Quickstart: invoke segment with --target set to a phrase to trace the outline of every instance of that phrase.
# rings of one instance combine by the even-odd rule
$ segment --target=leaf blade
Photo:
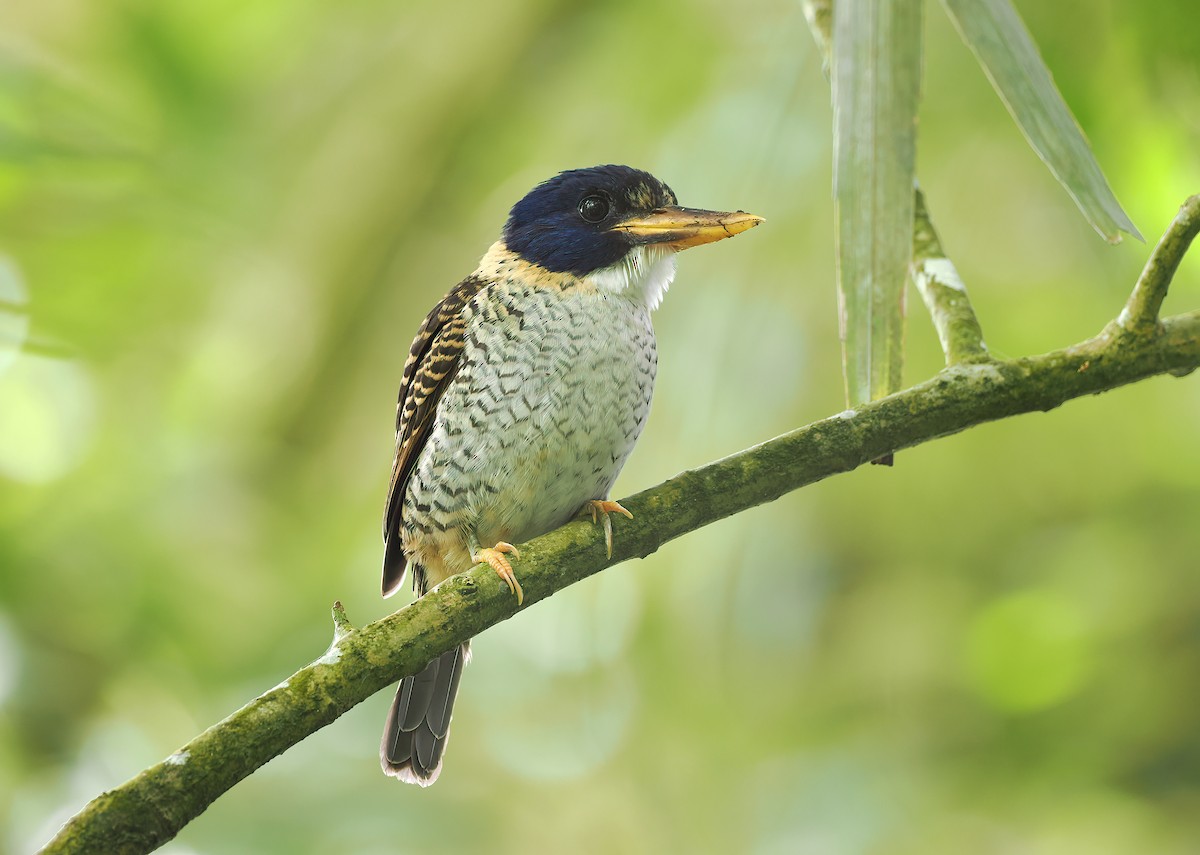
[[[1140,240],[1145,240],[1117,200],[1084,135],[1057,87],[1031,35],[1010,0],[942,0],[943,7],[1028,142],[1093,227],[1110,243],[1119,243],[1122,230]]]
[[[911,257],[917,108],[919,103],[922,56],[922,0],[838,0],[833,9],[833,58],[831,72],[834,115],[834,189],[839,307],[847,401],[851,405],[888,395],[900,387],[903,353],[905,294],[908,265]]]

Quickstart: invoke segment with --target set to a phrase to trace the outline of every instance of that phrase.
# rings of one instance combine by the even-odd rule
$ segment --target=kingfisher
[[[612,555],[612,514],[633,515],[608,495],[648,418],[657,366],[656,342],[651,320],[674,277],[678,251],[739,234],[764,221],[754,214],[681,208],[671,187],[646,172],[620,164],[565,171],[536,186],[511,209],[500,239],[485,253],[476,270],[452,289],[421,323],[404,365],[397,408],[396,447],[384,518],[383,596],[394,594],[410,566],[418,597],[448,578],[481,563],[489,564],[521,605],[523,593],[509,557],[520,558],[515,544],[549,532],[582,512],[603,526],[608,557]],[[380,755],[385,774],[426,787],[439,777],[456,691],[470,651],[466,642],[401,682],[387,717]]]

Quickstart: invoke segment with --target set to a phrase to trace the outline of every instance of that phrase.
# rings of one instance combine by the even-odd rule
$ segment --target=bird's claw
[[[520,558],[520,554],[517,548],[509,543],[501,541],[493,547],[479,549],[470,556],[475,564],[487,563],[507,585],[511,593],[516,594],[518,607],[523,604],[523,591],[521,586],[505,553],[512,554],[515,558]]]
[[[612,545],[613,537],[611,520],[609,516],[610,513],[619,513],[632,520],[633,514],[617,502],[606,500],[590,500],[582,507],[591,513],[593,525],[602,520],[604,529],[607,559],[612,559]]]

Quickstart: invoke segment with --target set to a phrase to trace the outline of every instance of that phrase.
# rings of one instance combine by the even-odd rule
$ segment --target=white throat
[[[612,293],[627,293],[631,296],[638,296],[651,311],[657,309],[675,276],[676,269],[675,250],[665,246],[652,244],[633,247],[621,260],[610,266],[593,272],[584,278],[601,290]]]

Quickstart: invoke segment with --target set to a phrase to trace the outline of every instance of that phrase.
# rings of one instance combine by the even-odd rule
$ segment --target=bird
[[[764,221],[754,214],[682,208],[670,187],[646,171],[610,164],[564,171],[536,186],[512,207],[499,239],[485,253],[475,271],[450,290],[421,323],[404,364],[396,415],[396,444],[384,518],[383,597],[397,592],[409,567],[417,596],[478,564],[488,564],[521,605],[524,594],[509,557],[520,558],[516,544],[541,535],[584,513],[603,525],[608,558],[612,558],[612,514],[633,515],[608,495],[648,418],[657,366],[656,340],[650,319],[674,278],[678,251],[740,234]],[[385,774],[426,787],[439,777],[458,684],[470,654],[469,641],[437,657],[418,674],[403,679],[391,704],[379,753]]]

